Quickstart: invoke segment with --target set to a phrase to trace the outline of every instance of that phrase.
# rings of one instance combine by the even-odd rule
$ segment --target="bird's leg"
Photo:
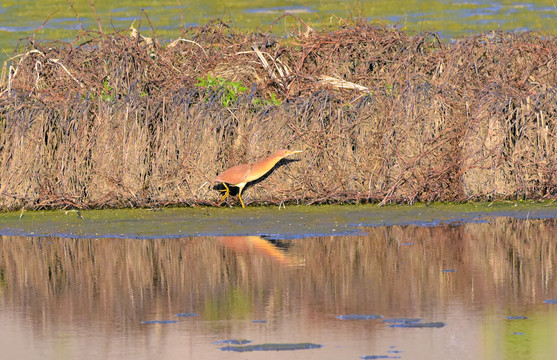
[[[225,184],[227,183],[221,183],[224,185],[225,189],[226,190],[219,190],[219,191],[224,192],[226,193],[222,196],[221,201],[225,200],[229,195],[229,187]]]
[[[238,196],[240,201],[243,208],[245,208],[243,201],[241,197],[241,193],[243,189],[243,187],[240,187]]]

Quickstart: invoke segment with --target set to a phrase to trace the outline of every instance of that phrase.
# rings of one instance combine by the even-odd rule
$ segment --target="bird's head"
[[[277,158],[281,158],[281,159],[294,154],[303,152],[301,151],[303,150],[294,150],[280,149],[273,155],[277,157]]]

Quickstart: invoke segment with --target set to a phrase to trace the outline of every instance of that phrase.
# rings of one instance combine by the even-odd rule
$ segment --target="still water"
[[[271,25],[278,17],[287,12],[297,16],[317,28],[329,25],[338,25],[339,19],[351,16],[363,17],[376,24],[394,25],[413,32],[422,31],[438,31],[443,38],[452,38],[468,34],[496,30],[517,31],[532,30],[555,34],[556,30],[557,7],[554,0],[519,1],[513,0],[477,0],[473,1],[465,0],[448,1],[440,0],[349,0],[345,1],[323,0],[294,1],[290,0],[212,1],[160,0],[156,1],[134,0],[109,1],[105,0],[94,0],[95,9],[105,32],[128,29],[135,20],[135,25],[150,34],[153,28],[162,39],[177,39],[181,27],[204,24],[218,17],[230,22],[234,27],[247,30],[269,31]],[[35,34],[38,40],[49,40],[62,39],[70,41],[75,39],[80,29],[93,30],[98,29],[97,17],[89,1],[47,0],[38,1],[26,0],[3,0],[0,4],[0,47],[2,60],[12,55],[19,39]],[[300,23],[287,17],[279,22],[273,28],[280,32],[288,32],[296,30]]]
[[[532,220],[498,217],[489,222],[431,226],[399,225],[369,228],[354,236],[330,236],[285,240],[271,240],[257,236],[208,236],[168,239],[80,238],[7,236],[0,237],[0,346],[3,358],[34,359],[92,359],[105,358],[132,359],[357,359],[375,356],[405,359],[554,359],[557,340],[557,304],[550,303],[557,298],[557,219]],[[298,350],[238,352],[233,350],[254,350],[248,346],[263,344],[272,347],[302,347]]]

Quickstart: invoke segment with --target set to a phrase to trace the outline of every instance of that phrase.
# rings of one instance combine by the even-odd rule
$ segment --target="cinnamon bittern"
[[[228,185],[239,188],[238,196],[240,200],[242,207],[245,208],[241,195],[243,189],[246,184],[263,176],[268,172],[282,159],[293,154],[303,152],[300,150],[290,150],[280,149],[272,155],[268,157],[251,164],[242,164],[229,168],[215,177],[214,182],[221,182],[226,189],[221,191],[225,192],[221,200],[221,201],[225,199],[229,196],[229,189]]]

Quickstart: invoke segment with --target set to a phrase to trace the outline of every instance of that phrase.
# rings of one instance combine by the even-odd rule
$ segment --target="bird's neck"
[[[260,160],[253,165],[256,166],[260,169],[266,169],[266,171],[268,171],[272,169],[282,158],[283,157],[279,157],[274,154],[270,156],[261,160]]]
[[[246,177],[245,181],[248,182],[253,181],[264,175],[274,167],[274,166],[283,158],[274,154],[270,156],[252,164],[250,174]]]

